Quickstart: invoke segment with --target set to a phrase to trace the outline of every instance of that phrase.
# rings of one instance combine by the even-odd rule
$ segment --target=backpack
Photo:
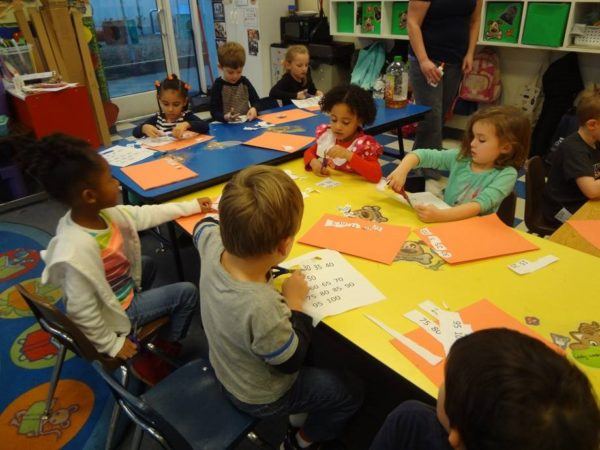
[[[499,98],[501,91],[500,71],[499,58],[496,52],[490,48],[485,48],[474,56],[472,71],[463,78],[459,93],[459,97],[464,100],[486,103],[491,103],[495,101]]]

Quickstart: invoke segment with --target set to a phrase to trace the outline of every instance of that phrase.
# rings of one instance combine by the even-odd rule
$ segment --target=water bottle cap
[[[403,61],[402,56],[395,56],[394,58],[394,62],[401,62]]]

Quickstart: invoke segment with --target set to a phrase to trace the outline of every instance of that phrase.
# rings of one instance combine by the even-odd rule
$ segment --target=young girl
[[[415,209],[420,220],[424,222],[441,222],[459,220],[475,216],[494,213],[504,198],[512,192],[517,178],[517,170],[523,166],[528,153],[531,132],[529,119],[517,108],[510,106],[498,106],[480,110],[472,115],[460,149],[441,151],[430,149],[418,149],[405,156],[401,163],[388,178],[389,185],[397,192],[402,192],[409,171],[416,167],[432,168],[451,171],[443,200],[452,207],[448,209],[439,209],[431,205],[416,205]]]
[[[317,143],[304,153],[305,168],[320,176],[330,176],[330,168],[352,173],[357,173],[371,182],[378,182],[382,175],[378,159],[382,152],[382,146],[371,136],[364,133],[362,127],[373,122],[376,116],[376,106],[370,93],[356,85],[336,86],[326,94],[320,102],[322,110],[330,115],[330,125],[319,125],[316,130]]]
[[[68,206],[70,210],[59,220],[56,235],[42,254],[46,266],[42,275],[43,282],[60,286],[63,290],[67,314],[90,340],[99,352],[125,360],[134,357],[138,349],[135,343],[137,327],[163,316],[170,315],[170,322],[163,339],[157,339],[154,344],[173,356],[180,348],[178,341],[186,335],[192,316],[198,304],[198,291],[194,284],[185,282],[149,289],[154,271],[152,260],[141,257],[138,231],[150,228],[178,217],[210,210],[210,200],[205,198],[186,202],[138,207],[118,205],[119,184],[112,176],[107,162],[84,141],[59,134],[44,138],[38,142],[26,142],[18,158],[26,170],[37,178],[51,196]],[[136,375],[149,384],[153,384],[167,374],[152,355],[143,354],[132,362]]]
[[[168,132],[172,132],[173,137],[181,139],[186,131],[190,131],[198,133],[204,133],[208,132],[209,127],[207,123],[195,116],[192,112],[188,110],[188,94],[190,86],[178,78],[175,74],[171,74],[161,82],[157,81],[155,82],[159,112],[134,129],[132,135],[138,139],[144,136],[153,137],[161,136]]]
[[[309,65],[309,53],[307,48],[302,45],[293,45],[288,48],[286,52],[283,64],[286,72],[283,76],[272,88],[269,94],[270,97],[281,100],[284,105],[290,105],[292,99],[304,99],[315,95],[320,96],[324,94],[317,90],[312,80]]]

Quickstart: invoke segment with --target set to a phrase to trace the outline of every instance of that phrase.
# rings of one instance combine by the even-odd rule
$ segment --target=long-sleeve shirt
[[[419,149],[412,152],[419,158],[419,167],[450,171],[450,175],[447,186],[444,192],[444,200],[448,205],[453,206],[473,202],[479,203],[481,209],[480,216],[496,212],[503,199],[513,191],[517,178],[517,171],[514,167],[495,168],[482,172],[473,172],[471,168],[471,158],[460,158],[458,149],[440,151],[433,149]]]
[[[233,114],[245,115],[252,106],[259,110],[259,97],[255,89],[251,83],[246,77],[242,76],[236,83],[230,83],[224,80],[220,77],[216,79],[211,90],[210,112],[213,119],[221,122],[225,122],[224,114],[233,111]]]
[[[317,90],[314,84],[309,70],[307,74],[307,78],[302,82],[295,80],[289,72],[285,73],[282,77],[270,90],[269,97],[281,100],[284,105],[290,105],[292,99],[296,99],[298,92],[305,90],[311,95],[315,95]]]
[[[154,126],[161,131],[166,132],[172,131],[179,123],[186,122],[190,124],[189,130],[198,133],[207,133],[210,125],[196,116],[190,111],[186,111],[174,122],[167,122],[165,118],[159,113],[157,113],[135,128],[132,133],[134,137],[141,138],[145,135],[142,131],[143,126],[148,124]]]
[[[353,152],[353,157],[348,161],[341,161],[333,160],[335,165],[335,169],[350,173],[357,173],[366,179],[371,182],[378,182],[382,175],[381,167],[378,160],[383,151],[382,147],[372,136],[365,134],[363,130],[359,130],[359,132],[354,140],[350,141],[341,141],[335,140],[335,145],[339,145]],[[317,150],[320,142],[331,136],[326,134],[331,133],[329,125],[324,124],[317,127],[316,131],[317,143],[305,151],[304,156],[305,169],[309,171],[312,170],[310,164],[313,159],[318,158]]]

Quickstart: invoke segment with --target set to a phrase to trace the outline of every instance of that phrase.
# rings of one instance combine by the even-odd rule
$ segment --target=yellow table
[[[388,265],[346,255],[347,260],[385,294],[386,300],[323,320],[327,325],[431,396],[437,397],[437,387],[389,343],[390,336],[365,318],[363,314],[370,314],[400,332],[405,333],[417,327],[402,316],[415,307],[421,302],[430,299],[441,305],[443,300],[451,310],[458,310],[485,297],[521,322],[528,316],[539,317],[540,325],[532,328],[550,342],[550,332],[570,337],[569,332],[576,332],[581,322],[600,321],[597,297],[591,280],[595,280],[600,266],[599,259],[525,233],[526,238],[541,248],[536,251],[453,266],[441,263],[435,256],[428,268],[417,261],[401,261]],[[332,178],[343,183],[337,187],[326,190],[315,185],[323,179],[305,171],[301,159],[278,166],[304,178],[296,180],[301,190],[312,187],[318,189],[320,193],[311,193],[305,200],[304,219],[298,236],[302,235],[325,213],[339,214],[338,208],[348,204],[355,210],[365,206],[379,206],[383,215],[389,219],[388,223],[416,227],[423,226],[411,209],[377,191],[374,184],[366,182],[358,176],[335,172]],[[523,258],[534,260],[549,254],[557,256],[559,261],[534,273],[519,276],[508,269],[507,265]],[[600,370],[577,363],[591,380],[596,391],[600,393]],[[179,199],[188,199],[200,196],[217,197],[224,185],[218,185]],[[315,250],[311,245],[295,244],[290,258]],[[418,241],[412,233],[408,240]],[[571,351],[566,352],[572,358]]]
[[[600,250],[591,244],[585,239],[574,229],[569,224],[565,223],[553,233],[549,239],[552,241],[592,255],[600,257]],[[600,219],[600,201],[589,201],[581,207],[571,218],[575,220],[593,220]]]

